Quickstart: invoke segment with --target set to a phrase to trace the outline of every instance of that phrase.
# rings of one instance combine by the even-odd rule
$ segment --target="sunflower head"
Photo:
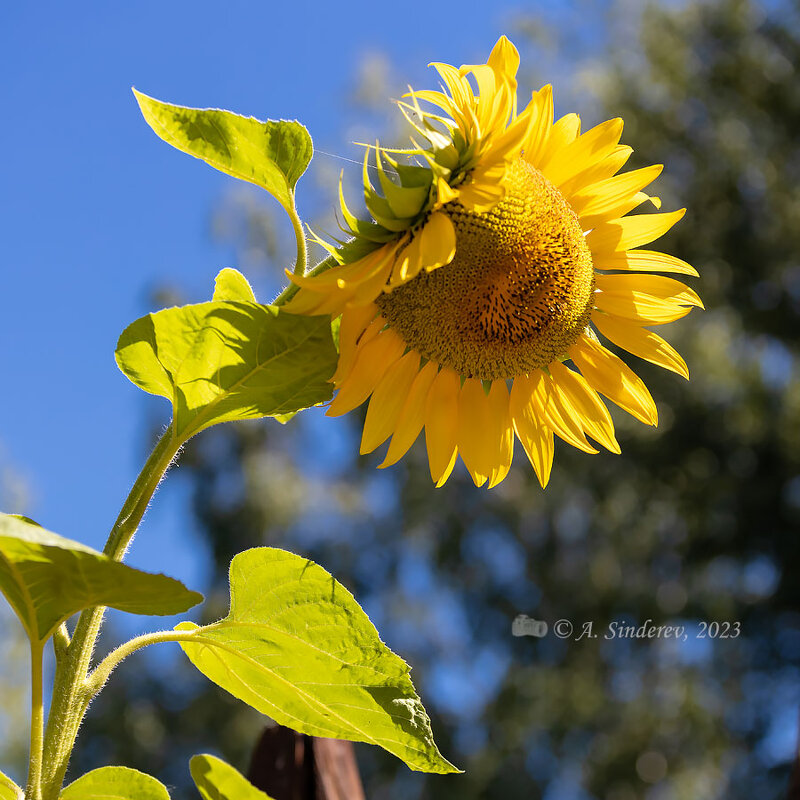
[[[701,302],[684,284],[653,272],[697,274],[688,264],[659,252],[637,249],[667,231],[684,212],[628,215],[647,200],[660,209],[660,201],[642,191],[661,171],[660,165],[618,174],[633,151],[620,143],[622,120],[613,119],[582,133],[575,113],[554,121],[551,87],[534,92],[522,112],[517,109],[517,50],[502,36],[484,65],[435,65],[442,81],[441,91],[411,91],[400,107],[416,131],[408,164],[375,145],[378,189],[371,184],[365,158],[364,195],[371,220],[359,220],[340,197],[348,240],[333,248],[338,265],[319,274],[289,277],[301,288],[286,308],[293,313],[341,315],[339,368],[333,378],[338,392],[327,413],[341,415],[369,399],[361,452],[369,452],[392,437],[383,467],[399,460],[424,428],[432,477],[439,486],[448,478],[459,454],[476,484],[496,485],[509,472],[515,438],[521,442],[543,486],[550,476],[554,434],[586,452],[597,452],[589,439],[619,453],[611,419],[600,393],[649,425],[657,422],[655,405],[642,381],[599,340],[598,333],[623,349],[688,377],[684,362],[669,345],[646,327],[676,320]]]

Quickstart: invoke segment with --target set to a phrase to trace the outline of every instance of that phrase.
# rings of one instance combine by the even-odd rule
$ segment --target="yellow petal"
[[[617,145],[622,132],[623,124],[621,119],[616,118],[597,125],[570,143],[564,145],[558,150],[550,149],[540,168],[543,174],[557,187],[569,180],[587,167],[601,160],[613,152]]]
[[[427,271],[431,271],[439,267],[450,263],[455,256],[456,248],[456,238],[455,229],[450,218],[444,212],[437,212],[432,214],[422,229],[420,246],[422,267]]]
[[[558,152],[574,141],[580,132],[580,119],[577,114],[571,113],[562,117],[553,124],[548,133],[547,138],[539,157],[538,162],[534,164],[538,169],[543,170],[543,166]]]
[[[460,377],[450,368],[443,368],[435,378],[428,393],[425,412],[425,432],[429,463],[432,478],[437,486],[441,486],[448,478],[454,466],[457,453],[458,407],[458,399],[460,388]]]
[[[553,124],[553,109],[552,86],[547,84],[537,92],[533,93],[531,102],[528,108],[532,116],[532,124],[527,137],[523,144],[524,156],[527,161],[533,165],[538,167],[545,149],[550,130]]]
[[[656,251],[644,250],[629,250],[597,256],[593,259],[595,268],[603,270],[620,270],[642,272],[667,272],[687,274],[698,277],[696,269],[686,262],[667,254]]]
[[[386,441],[392,433],[398,420],[408,392],[419,370],[420,355],[413,351],[409,351],[390,367],[378,383],[371,396],[365,420],[360,449],[361,454],[369,453]]]
[[[597,391],[604,395],[645,424],[657,425],[657,412],[655,404],[649,392],[641,379],[620,359],[601,345],[583,335],[568,351],[570,356],[589,384]]]
[[[486,482],[492,469],[496,446],[492,446],[492,432],[491,407],[481,381],[468,377],[461,388],[458,403],[458,426],[457,443],[462,459],[476,486],[480,487]]]
[[[510,469],[513,458],[514,435],[509,406],[509,394],[505,380],[494,380],[488,396],[492,423],[494,430],[494,435],[498,444],[495,461],[490,473],[487,488],[492,488],[501,482],[507,475]]]
[[[586,242],[594,256],[601,256],[630,249],[652,242],[664,234],[684,216],[685,208],[674,212],[633,215],[600,224],[586,236]]]
[[[492,51],[487,61],[488,65],[495,71],[512,78],[516,76],[520,61],[519,53],[511,41],[504,35],[499,38]]]
[[[456,190],[452,189],[444,178],[439,177],[437,181],[437,197],[440,204],[445,204],[457,198],[458,194]]]
[[[438,364],[429,361],[417,374],[405,398],[385,459],[379,466],[381,468],[389,466],[397,462],[408,450],[414,442],[422,429],[425,421],[425,411],[429,391],[438,371]]]
[[[485,183],[473,179],[459,186],[459,201],[466,209],[475,213],[484,213],[489,211],[505,196],[505,187],[499,183]]]
[[[422,264],[422,241],[421,232],[417,231],[412,237],[409,243],[403,250],[398,253],[397,259],[392,270],[389,286],[394,287],[400,286],[415,277],[420,271]]]
[[[287,273],[291,281],[301,287],[300,291],[283,306],[284,310],[299,314],[331,314],[335,316],[341,313],[348,304],[363,305],[371,303],[381,292],[386,283],[391,272],[397,250],[404,238],[396,242],[383,246],[352,263],[335,267],[319,275],[297,276]]]
[[[357,345],[360,343],[364,344],[376,335],[385,324],[383,320],[376,326],[371,326],[372,334],[368,333],[368,327],[378,313],[377,305],[371,304],[357,309],[349,310],[342,314],[339,332],[339,356],[337,369],[331,380],[334,384],[338,384],[347,375],[354,364],[357,352]]]
[[[585,436],[583,426],[578,416],[556,383],[548,374],[542,373],[541,379],[533,394],[534,404],[538,407],[540,416],[544,418],[548,426],[561,438],[569,444],[587,453],[594,454],[598,452],[588,441]]]
[[[330,303],[324,306],[324,313],[330,313],[334,315],[347,307],[361,306],[373,302],[387,287],[392,267],[391,263],[385,265],[369,279],[361,283],[346,289],[337,296],[331,296]]]
[[[680,282],[666,277],[643,274],[631,274],[627,275],[596,275],[596,281],[599,291],[595,293],[594,303],[595,307],[615,316],[631,320],[643,324],[664,324],[681,318],[688,313],[692,306],[702,307],[702,303],[694,291]]]
[[[406,346],[402,339],[391,329],[384,329],[375,337],[359,348],[353,368],[341,384],[338,392],[327,412],[327,416],[338,416],[350,411],[365,401],[391,365],[402,356]]]
[[[568,202],[575,193],[581,191],[584,187],[608,178],[616,174],[628,160],[633,151],[631,147],[624,145],[617,145],[609,155],[599,161],[588,166],[560,186],[559,190]]]
[[[685,362],[678,352],[661,337],[655,333],[634,323],[630,323],[607,314],[593,312],[592,321],[602,335],[623,349],[650,362],[681,375],[688,380],[689,373]]]
[[[640,325],[658,325],[673,322],[689,314],[692,307],[678,304],[641,293],[632,292],[627,295],[617,295],[599,292],[595,294],[594,307],[610,315],[628,320]]]
[[[532,387],[530,378],[522,376],[514,380],[510,396],[510,413],[515,431],[532,465],[542,488],[546,487],[550,477],[554,452],[554,444],[553,433],[544,423],[532,399]]]
[[[638,192],[658,177],[663,168],[662,164],[649,167],[632,171],[594,183],[573,194],[570,199],[570,204],[579,217],[584,230],[595,227],[601,222],[619,218],[646,200],[648,196],[638,199]]]
[[[556,386],[561,390],[566,404],[571,408],[583,430],[596,441],[613,453],[619,454],[621,450],[615,437],[613,421],[606,407],[596,392],[592,389],[581,375],[559,363],[552,363],[549,369]]]
[[[497,76],[493,69],[487,65],[475,65],[467,68],[474,76],[478,86],[478,96],[479,100],[477,114],[482,133],[492,130],[495,126],[498,109],[497,102],[500,98],[497,89]],[[462,67],[460,71],[464,72],[466,68]]]
[[[526,111],[511,123],[505,131],[492,137],[490,150],[482,156],[482,160],[496,160],[501,158],[507,160],[514,159],[519,156],[529,135],[530,129],[535,120],[533,116]]]
[[[596,280],[597,288],[606,294],[625,295],[635,292],[645,294],[680,305],[688,305],[703,308],[703,304],[697,293],[681,282],[674,279],[662,276],[643,274],[622,274],[620,275],[597,275]]]
[[[318,313],[317,309],[324,304],[328,297],[328,292],[319,292],[308,289],[301,288],[292,298],[282,305],[281,310],[287,313],[302,315],[314,315]],[[291,279],[292,275],[291,270],[286,270],[287,277]]]
[[[459,106],[465,106],[470,105],[474,98],[469,82],[463,77],[455,67],[447,64],[434,62],[430,65],[437,69],[452,97],[454,102]],[[422,91],[417,95],[422,96]]]

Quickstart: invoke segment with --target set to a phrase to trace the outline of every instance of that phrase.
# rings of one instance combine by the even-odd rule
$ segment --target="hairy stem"
[[[29,766],[26,794],[27,800],[42,800],[43,737],[44,719],[42,678],[43,666],[42,662],[43,648],[41,643],[31,641],[31,720]]]
[[[297,212],[294,202],[289,213],[296,238],[297,248],[297,257],[294,269],[294,275],[304,275],[307,268],[308,253],[307,252],[307,243],[302,222]]]
[[[62,661],[66,655],[70,644],[70,636],[67,628],[66,623],[62,623],[56,630],[53,635],[53,645],[55,654],[57,661]]]
[[[71,641],[62,658],[57,662],[51,708],[44,737],[42,785],[41,800],[57,800],[80,725],[93,696],[86,682],[96,641],[101,627],[105,609],[100,606],[81,612]],[[122,560],[156,489],[183,443],[175,437],[172,425],[159,440],[132,488],[110,533],[103,553],[118,561]]]
[[[159,631],[141,635],[122,644],[108,654],[89,675],[86,682],[86,690],[93,696],[100,692],[115,668],[126,658],[138,650],[153,644],[168,642],[176,642],[193,638],[197,638],[194,631]]]

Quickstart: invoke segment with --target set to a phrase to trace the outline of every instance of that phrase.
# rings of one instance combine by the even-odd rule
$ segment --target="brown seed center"
[[[450,264],[430,272],[423,272],[404,285],[380,296],[376,301],[384,318],[410,346],[424,357],[450,367],[462,375],[487,380],[509,378],[543,367],[564,355],[589,323],[595,286],[591,255],[576,215],[557,189],[537,170],[520,157],[508,170],[506,196],[488,213],[472,213],[456,202],[443,207],[456,229],[456,255]]]

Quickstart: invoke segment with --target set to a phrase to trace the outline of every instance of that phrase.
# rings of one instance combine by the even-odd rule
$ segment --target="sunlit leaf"
[[[289,211],[294,206],[293,193],[297,182],[305,171],[313,155],[312,140],[305,127],[296,121],[263,121],[217,109],[197,109],[167,104],[143,94],[133,89],[145,119],[158,136],[181,151],[203,160],[220,171],[263,188],[271,194]]]
[[[174,434],[183,440],[212,425],[226,421],[285,415],[330,399],[333,390],[329,381],[336,367],[337,353],[332,335],[330,318],[326,316],[305,317],[282,312],[276,307],[252,303],[216,301],[167,309],[146,316],[131,324],[121,335],[116,352],[117,363],[128,378],[145,391],[165,397],[172,403]]]
[[[225,301],[256,302],[256,298],[252,289],[246,278],[238,271],[232,268],[225,268],[220,271],[215,280],[215,287],[212,300],[217,301]]]
[[[210,755],[203,754],[192,757],[190,764],[191,775],[201,795],[204,800],[272,800],[269,796],[255,787],[234,768],[220,759]]]
[[[203,596],[189,590],[180,582],[160,574],[147,573],[114,561],[86,546],[54,534],[39,526],[5,514],[0,514],[0,587],[34,643],[45,641],[57,626],[77,612],[93,606],[107,606],[131,613],[151,615],[169,615],[183,612],[200,602]]]
[[[169,800],[169,793],[164,785],[151,776],[130,768],[118,766],[110,766],[96,769],[78,778],[61,792],[60,800]]]
[[[22,800],[23,792],[21,788],[16,785],[13,781],[1,772],[0,773],[0,800]]]
[[[181,641],[181,646],[196,667],[218,685],[281,724],[307,734],[377,744],[400,758],[412,769],[441,773],[459,771],[442,757],[433,740],[430,721],[409,677],[409,666],[383,644],[374,626],[348,591],[316,563],[276,548],[255,548],[235,556],[230,568],[231,608],[227,618],[202,628],[190,623],[179,624],[175,630],[196,632],[196,639]]]

